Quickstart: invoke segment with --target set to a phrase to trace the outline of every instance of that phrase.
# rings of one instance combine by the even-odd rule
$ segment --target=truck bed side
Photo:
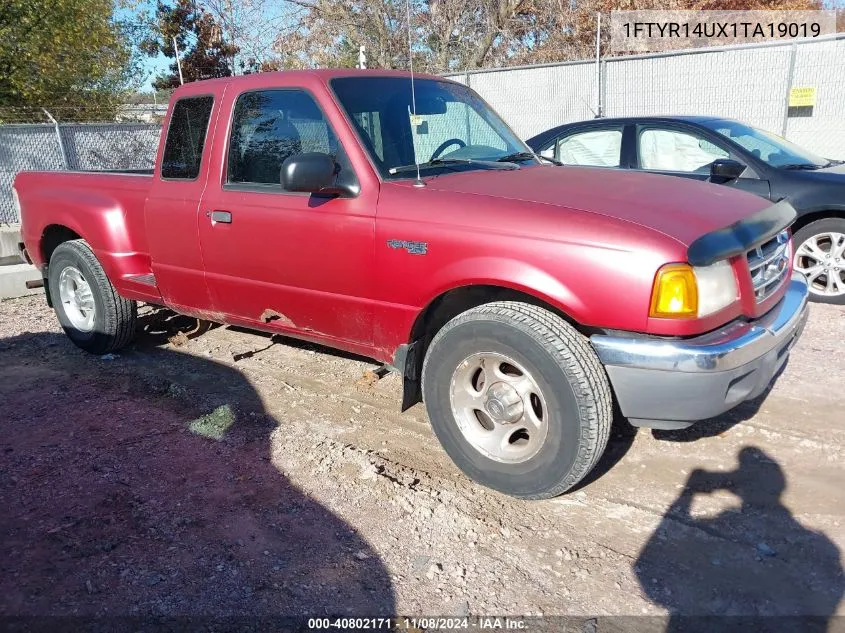
[[[161,299],[155,287],[142,281],[151,271],[144,221],[144,206],[152,181],[151,175],[139,174],[65,172],[21,172],[15,180],[14,187],[21,205],[22,236],[29,256],[36,266],[42,267],[48,263],[53,249],[64,239],[80,237],[88,242],[119,293],[127,298],[155,302]]]

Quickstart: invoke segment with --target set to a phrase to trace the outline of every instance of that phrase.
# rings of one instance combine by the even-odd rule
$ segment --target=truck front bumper
[[[785,363],[790,350],[802,332],[808,316],[808,286],[802,275],[794,273],[783,299],[763,317],[751,322],[735,321],[716,331],[692,339],[670,340],[651,337],[592,336],[591,341],[606,369],[622,413],[635,425],[667,429],[685,428],[694,422],[724,413],[742,402],[761,395]]]

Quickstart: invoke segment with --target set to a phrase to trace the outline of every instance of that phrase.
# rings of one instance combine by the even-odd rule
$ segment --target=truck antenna
[[[420,167],[415,148],[413,148],[413,129],[416,124],[417,118],[415,92],[413,64],[412,47],[411,4],[411,0],[406,0],[406,10],[408,25],[408,40],[409,62],[411,86],[412,108],[413,117],[411,122],[412,140],[412,148],[414,152],[414,159],[416,167],[416,179],[412,186],[416,187],[424,187],[425,183],[421,180],[420,173]]]

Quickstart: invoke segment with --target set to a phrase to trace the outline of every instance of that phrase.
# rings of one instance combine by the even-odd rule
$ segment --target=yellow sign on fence
[[[816,106],[816,87],[794,87],[790,89],[788,107],[801,107]]]

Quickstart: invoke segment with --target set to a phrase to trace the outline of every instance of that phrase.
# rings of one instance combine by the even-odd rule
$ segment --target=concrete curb
[[[40,271],[33,266],[28,264],[16,264],[8,266],[0,266],[0,300],[38,294],[44,292],[43,288],[28,289],[25,285],[27,281],[41,279]]]
[[[20,253],[18,245],[21,240],[20,229],[19,225],[4,225],[0,227],[0,265],[18,264],[24,261]]]

